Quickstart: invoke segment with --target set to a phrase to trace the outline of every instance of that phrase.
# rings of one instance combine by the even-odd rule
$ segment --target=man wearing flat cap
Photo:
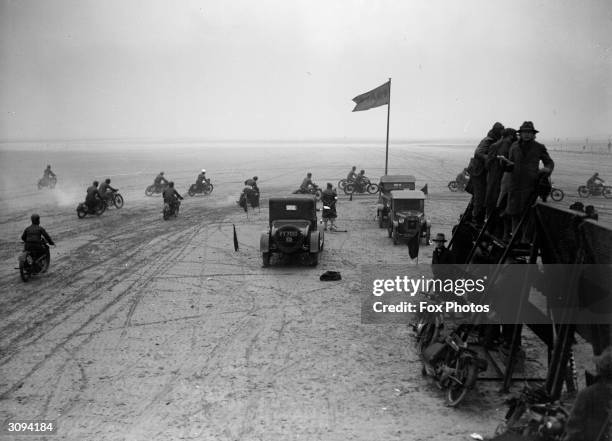
[[[507,160],[502,160],[506,163],[505,170],[510,173],[507,194],[507,200],[504,213],[512,218],[512,232],[516,229],[522,214],[532,199],[537,189],[538,178],[540,172],[550,175],[554,168],[554,163],[544,145],[535,141],[538,132],[531,121],[525,121],[518,130],[519,139],[511,145]],[[539,162],[543,162],[543,168],[539,169]]]
[[[483,224],[485,217],[485,202],[487,181],[486,183],[487,174],[485,168],[485,164],[490,146],[501,138],[504,127],[502,123],[496,122],[488,133],[486,137],[482,139],[477,147],[471,160],[468,169],[473,188],[473,210],[472,215],[473,219],[476,224]]]
[[[446,241],[444,233],[438,233],[432,241],[436,245],[432,255],[432,272],[435,278],[444,279],[452,276],[451,268],[444,266],[455,263],[454,254],[445,245]]]

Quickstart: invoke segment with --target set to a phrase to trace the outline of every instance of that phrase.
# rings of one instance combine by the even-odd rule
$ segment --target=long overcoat
[[[545,146],[535,141],[523,142],[519,141],[514,142],[510,148],[508,159],[514,163],[506,174],[502,180],[502,186],[506,185],[507,189],[508,199],[506,209],[506,214],[513,215],[520,215],[526,207],[532,195],[536,190],[540,160],[552,173],[555,164],[549,155]]]

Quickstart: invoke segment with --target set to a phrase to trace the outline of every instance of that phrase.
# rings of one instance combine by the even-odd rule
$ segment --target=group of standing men
[[[531,121],[525,121],[518,130],[504,127],[500,122],[496,122],[486,136],[479,144],[470,163],[468,170],[473,188],[473,200],[472,219],[479,227],[498,208],[504,221],[504,240],[509,240],[511,231],[515,231],[523,212],[532,200],[540,179],[548,179],[554,168],[554,163],[544,145],[534,140],[538,132]],[[539,168],[540,160],[543,164],[543,169]]]

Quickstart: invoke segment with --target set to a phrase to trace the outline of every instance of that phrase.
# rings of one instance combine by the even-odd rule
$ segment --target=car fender
[[[261,234],[260,241],[260,251],[263,252],[269,252],[270,246],[270,236],[269,232],[264,232]]]
[[[319,252],[321,236],[321,232],[317,231],[312,231],[309,237],[310,241],[309,246],[310,244],[309,251],[311,253],[317,253]]]

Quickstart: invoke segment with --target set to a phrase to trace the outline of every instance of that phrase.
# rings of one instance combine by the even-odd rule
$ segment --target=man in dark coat
[[[179,200],[183,200],[183,197],[175,190],[173,181],[170,181],[167,188],[163,191],[162,195],[163,197],[164,203],[168,203],[175,213],[180,204]]]
[[[327,187],[322,193],[321,199],[323,204],[322,214],[322,218],[324,222],[324,230],[328,230],[327,229],[328,222],[330,222],[330,231],[336,231],[335,219],[337,218],[336,203],[338,198],[336,192],[333,188],[332,183],[327,183]]]
[[[518,141],[514,142],[510,148],[508,159],[503,160],[505,164],[505,170],[510,172],[508,187],[508,197],[505,212],[512,220],[512,231],[516,230],[522,214],[532,199],[536,191],[539,174],[539,163],[542,162],[544,166],[541,171],[550,175],[554,168],[554,163],[549,155],[545,146],[535,141],[537,131],[531,121],[525,121],[521,126],[518,131],[520,137]]]
[[[50,246],[55,244],[44,228],[40,226],[40,216],[34,213],[31,217],[31,225],[25,229],[21,237],[21,238],[24,243],[24,250],[30,252],[35,260],[44,254],[42,253],[48,253],[48,249],[44,244],[43,237]]]
[[[444,233],[438,233],[432,241],[436,245],[432,255],[432,272],[435,278],[444,279],[451,278],[454,272],[447,265],[455,263],[453,252],[448,249],[445,245],[446,241]]]
[[[502,132],[504,128],[503,124],[496,122],[488,133],[486,137],[482,139],[475,151],[473,157],[470,162],[468,169],[473,188],[473,211],[472,216],[475,223],[480,224],[484,223],[485,215],[486,179],[485,162],[491,145],[501,138]]]
[[[94,181],[90,187],[88,187],[85,202],[87,206],[89,211],[93,212],[95,209],[98,202],[101,198],[98,188],[98,181]]]
[[[516,140],[516,130],[512,128],[504,128],[501,139],[490,146],[485,165],[487,171],[486,194],[486,202],[485,200],[487,218],[489,217],[496,206],[500,193],[502,177],[504,173],[504,164],[497,156],[508,158],[510,147]]]

